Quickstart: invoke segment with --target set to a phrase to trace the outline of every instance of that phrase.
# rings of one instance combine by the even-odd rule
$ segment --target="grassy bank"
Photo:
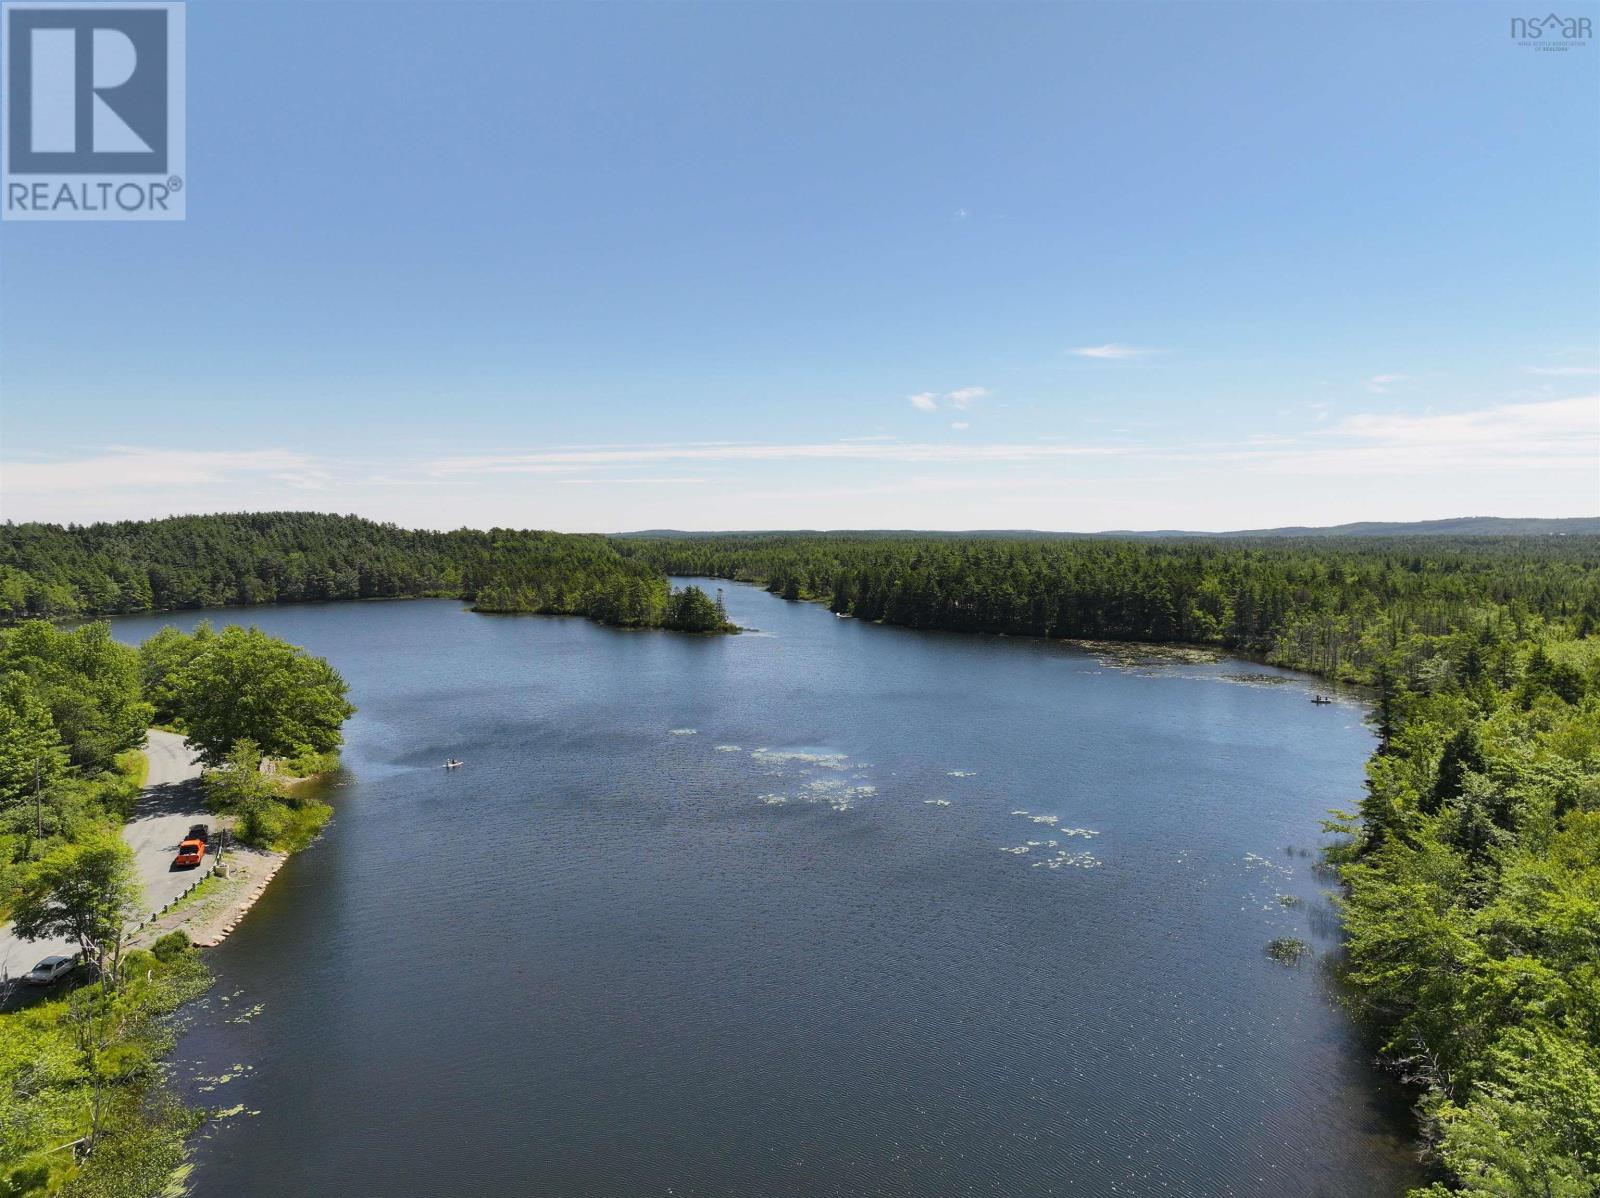
[[[114,987],[79,976],[47,994],[19,994],[16,1008],[0,1016],[0,1192],[11,1198],[58,1193],[79,1198],[131,1198],[159,1193],[171,1172],[182,1162],[183,1141],[202,1117],[183,1108],[166,1086],[161,1061],[175,1040],[169,1015],[210,987],[211,977],[185,936],[178,932],[156,942],[152,951],[132,950],[124,957]]]
[[[316,798],[316,778],[337,766],[338,754],[333,752],[305,755],[295,763],[301,768],[316,768],[317,774],[295,774],[275,761],[264,762],[254,742],[240,740],[217,769],[209,770],[204,777],[208,808],[230,820],[235,838],[242,844],[269,851],[292,853],[309,846],[333,814],[332,807]]]

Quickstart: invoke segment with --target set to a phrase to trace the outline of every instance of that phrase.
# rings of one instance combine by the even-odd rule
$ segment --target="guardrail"
[[[211,865],[182,892],[157,911],[153,912],[143,920],[127,929],[127,934],[132,935],[144,929],[177,906],[183,899],[187,897],[199,886],[214,874],[219,863],[214,857]]]

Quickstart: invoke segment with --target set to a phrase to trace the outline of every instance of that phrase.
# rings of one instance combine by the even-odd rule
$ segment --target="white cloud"
[[[1408,376],[1398,373],[1385,373],[1372,376],[1366,382],[1366,389],[1372,394],[1386,394],[1390,385],[1404,380]]]
[[[1428,452],[1461,447],[1524,456],[1547,453],[1560,458],[1600,435],[1600,396],[1584,396],[1544,402],[1500,405],[1474,411],[1412,415],[1394,413],[1353,415],[1337,425],[1332,432],[1387,446]]]
[[[298,488],[319,486],[329,478],[306,455],[280,450],[236,451],[183,451],[112,447],[98,456],[80,459],[5,463],[0,470],[0,483],[6,493],[37,495],[61,492],[188,486],[222,483],[242,477],[272,479]]]
[[[1183,427],[1146,428],[1118,440],[984,442],[959,411],[944,415],[955,436],[945,441],[703,442],[466,449],[446,456],[373,444],[362,456],[314,456],[283,450],[167,450],[118,447],[83,449],[75,459],[31,457],[0,463],[0,488],[7,518],[86,522],[196,512],[309,508],[354,512],[420,527],[516,525],[585,530],[655,526],[728,527],[732,511],[741,527],[819,526],[992,527],[1240,527],[1471,514],[1570,515],[1593,511],[1600,488],[1600,395],[1489,405],[1465,411],[1331,413],[1328,420],[1294,436],[1266,432],[1207,442],[1186,437]],[[868,509],[826,499],[849,493],[883,495]],[[949,497],[916,509],[907,488]],[[780,490],[797,501],[747,499]]]
[[[1100,360],[1116,361],[1133,359],[1154,354],[1155,350],[1116,343],[1107,343],[1102,345],[1073,348],[1070,352],[1077,356]]]
[[[1131,452],[1130,447],[1049,442],[958,445],[906,442],[831,442],[787,444],[752,443],[735,445],[719,444],[649,445],[607,450],[553,450],[511,454],[455,455],[427,463],[424,468],[432,476],[545,473],[553,468],[686,461],[704,462],[853,461],[914,463],[1021,462],[1092,456],[1122,456]]]
[[[1553,377],[1580,377],[1600,375],[1600,366],[1557,366],[1553,367],[1526,367],[1527,372],[1535,375]]]
[[[990,393],[987,388],[980,386],[968,386],[940,394],[929,391],[910,395],[909,400],[912,406],[923,412],[935,412],[942,406],[960,410],[967,409],[978,400],[988,397]]]
[[[1422,414],[1374,413],[1353,415],[1331,427],[1316,432],[1312,441],[1256,453],[1222,451],[1218,457],[1256,458],[1261,467],[1289,472],[1360,475],[1402,474],[1416,477],[1474,471],[1485,481],[1503,478],[1510,472],[1536,472],[1546,475],[1587,475],[1590,484],[1587,502],[1592,506],[1596,484],[1600,484],[1600,394],[1538,403],[1504,404],[1472,411]]]
[[[608,476],[604,477],[562,477],[552,480],[560,485],[699,485],[708,482],[707,478],[687,476]]]

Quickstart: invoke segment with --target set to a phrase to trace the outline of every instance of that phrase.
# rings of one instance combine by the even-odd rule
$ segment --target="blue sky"
[[[418,526],[507,525],[605,531],[645,527],[1218,528],[1461,515],[1592,515],[1600,510],[1600,44],[1540,54],[1508,37],[1513,8],[1496,4],[580,5],[192,1],[188,17],[188,220],[182,223],[0,224],[0,497],[7,519],[85,520],[266,507],[350,511]]]

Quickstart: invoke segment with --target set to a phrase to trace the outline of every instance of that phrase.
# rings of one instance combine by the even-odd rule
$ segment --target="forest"
[[[1600,1194],[1600,538],[1587,536],[1294,538],[1165,541],[894,534],[766,534],[601,539],[532,532],[410,532],[349,517],[282,515],[200,517],[66,529],[36,525],[0,526],[0,609],[13,618],[239,603],[425,595],[462,596],[484,610],[570,612],[617,624],[711,624],[726,618],[707,596],[676,600],[667,576],[711,576],[755,582],[788,599],[821,601],[842,615],[915,627],[1020,635],[1209,645],[1371,688],[1378,741],[1364,793],[1328,823],[1337,836],[1329,861],[1342,879],[1347,952],[1338,966],[1347,1000],[1390,1066],[1411,1084],[1438,1180],[1417,1194],[1570,1198]],[[104,730],[104,752],[123,744],[125,720]]]
[[[1586,633],[1600,623],[1600,537],[1342,539],[1338,540],[1120,541],[1104,539],[970,539],[957,536],[751,534],[729,537],[642,539],[618,543],[624,553],[675,575],[715,576],[754,582],[788,599],[818,599],[840,614],[913,627],[1048,637],[1213,645],[1336,679],[1371,683],[1378,663],[1412,635],[1435,636],[1489,622],[1513,635],[1535,623],[1555,622]]]
[[[1347,838],[1333,854],[1345,885],[1346,979],[1357,1013],[1374,1032],[1389,1063],[1419,1091],[1424,1133],[1446,1177],[1421,1194],[1569,1198],[1600,1194],[1600,639],[1582,623],[1523,616],[1435,636],[1413,635],[1377,663],[1379,750],[1369,763],[1367,791],[1356,811],[1330,823]]]
[[[355,517],[303,513],[259,513],[72,526],[0,524],[0,622],[31,618],[55,619],[155,611],[337,600],[437,597],[463,598],[485,612],[581,615],[605,624],[696,632],[735,631],[713,599],[693,587],[675,592],[659,568],[621,554],[606,537],[509,530],[412,531]]]

